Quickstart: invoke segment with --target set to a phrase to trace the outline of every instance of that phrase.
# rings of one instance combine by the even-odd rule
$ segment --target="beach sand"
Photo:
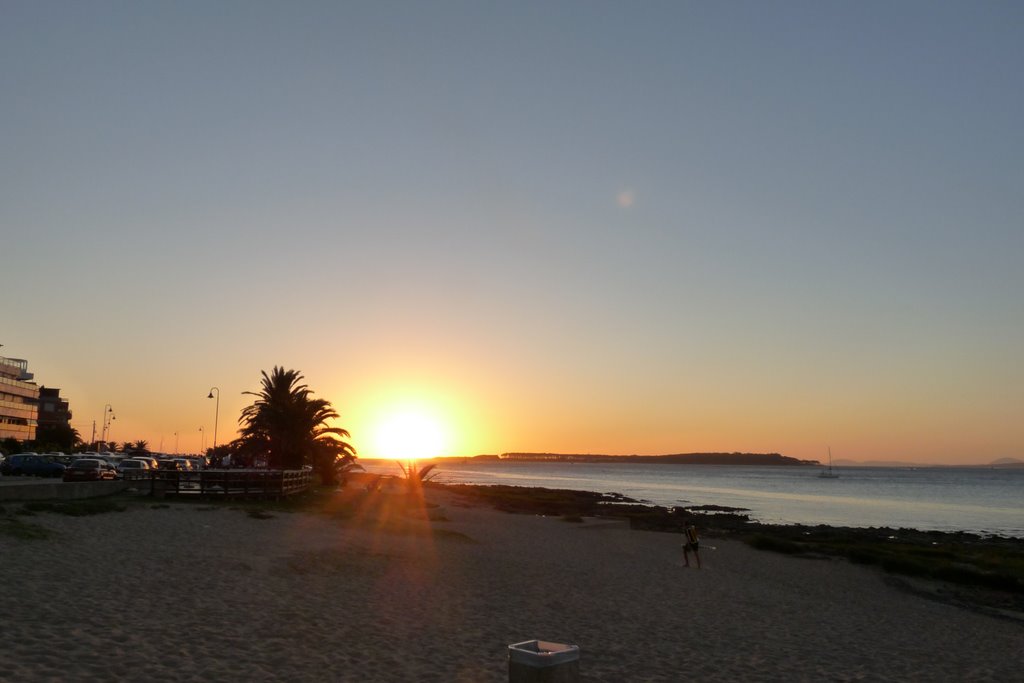
[[[132,506],[129,511],[81,518],[44,513],[18,519],[54,530],[53,538],[31,541],[0,535],[1,681],[57,681],[508,681],[507,645],[536,638],[579,645],[583,681],[1024,681],[1024,625],[899,591],[876,570],[833,559],[800,559],[754,550],[736,541],[703,539],[703,569],[683,568],[679,535],[629,530],[618,524],[570,523],[558,518],[508,514],[463,504],[449,491],[430,491],[445,519],[431,522],[386,505],[345,520],[311,513],[275,513],[272,519],[257,519],[226,505],[171,503],[169,507]]]

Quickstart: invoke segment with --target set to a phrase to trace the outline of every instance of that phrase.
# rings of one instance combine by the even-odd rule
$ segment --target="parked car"
[[[94,481],[116,479],[117,475],[116,471],[105,460],[97,458],[80,458],[64,471],[63,478],[64,481]]]
[[[158,469],[162,471],[182,471],[184,468],[181,463],[176,460],[170,459],[166,459],[158,461]]]
[[[65,465],[66,467],[71,465],[79,456],[72,455],[68,455],[63,453],[52,453],[47,455],[52,457],[52,459]]]
[[[148,455],[134,455],[129,459],[135,460],[139,460],[147,463],[150,469],[158,469],[158,459]]]
[[[115,468],[120,461],[121,457],[112,453],[107,452],[89,456],[90,458],[99,459],[107,463],[111,468]]]
[[[119,476],[124,477],[125,473],[129,471],[134,472],[149,471],[150,467],[147,461],[137,458],[129,458],[121,461],[115,468]]]
[[[0,474],[6,475],[10,476],[14,474],[13,469],[13,459],[17,456],[23,456],[38,455],[37,453],[31,452],[21,453],[7,456],[6,460],[0,460]]]
[[[10,456],[0,467],[4,475],[27,475],[49,477],[61,476],[66,469],[64,465],[50,458],[34,453],[23,453]]]
[[[189,462],[192,470],[198,471],[206,468],[206,459],[201,457],[195,456],[185,456],[177,459],[183,459]]]

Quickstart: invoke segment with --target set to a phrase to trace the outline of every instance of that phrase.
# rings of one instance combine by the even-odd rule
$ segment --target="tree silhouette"
[[[34,449],[40,451],[65,450],[69,453],[73,452],[75,446],[81,442],[79,432],[68,424],[54,424],[52,425],[40,425],[37,430]]]
[[[324,483],[336,483],[336,468],[354,460],[356,451],[342,439],[350,437],[349,432],[340,428],[327,426],[329,421],[340,417],[327,400],[312,398],[312,391],[302,382],[304,378],[299,371],[275,366],[270,374],[262,370],[262,389],[258,392],[243,392],[256,397],[255,401],[240,414],[240,437],[236,441],[237,451],[251,455],[265,453],[270,467],[296,469],[308,464],[319,473]]]

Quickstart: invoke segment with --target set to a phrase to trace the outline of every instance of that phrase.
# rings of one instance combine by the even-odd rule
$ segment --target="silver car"
[[[126,473],[131,472],[142,472],[150,470],[150,466],[145,460],[132,458],[122,460],[116,467],[117,474],[120,478],[124,478]]]

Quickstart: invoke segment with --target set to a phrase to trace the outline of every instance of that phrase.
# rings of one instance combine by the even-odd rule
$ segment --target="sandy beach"
[[[309,513],[278,513],[261,520],[223,504],[132,505],[128,511],[80,518],[46,513],[17,519],[54,531],[49,539],[29,540],[0,535],[0,614],[4,635],[0,672],[1,681],[507,681],[507,645],[535,638],[579,644],[582,681],[1024,681],[1024,624],[927,599],[892,587],[881,572],[834,559],[801,559],[757,551],[735,541],[704,539],[703,569],[683,568],[679,537],[590,520],[579,525],[559,518],[509,514],[466,505],[449,491],[429,491],[442,519],[433,521],[386,506],[344,519]]]

